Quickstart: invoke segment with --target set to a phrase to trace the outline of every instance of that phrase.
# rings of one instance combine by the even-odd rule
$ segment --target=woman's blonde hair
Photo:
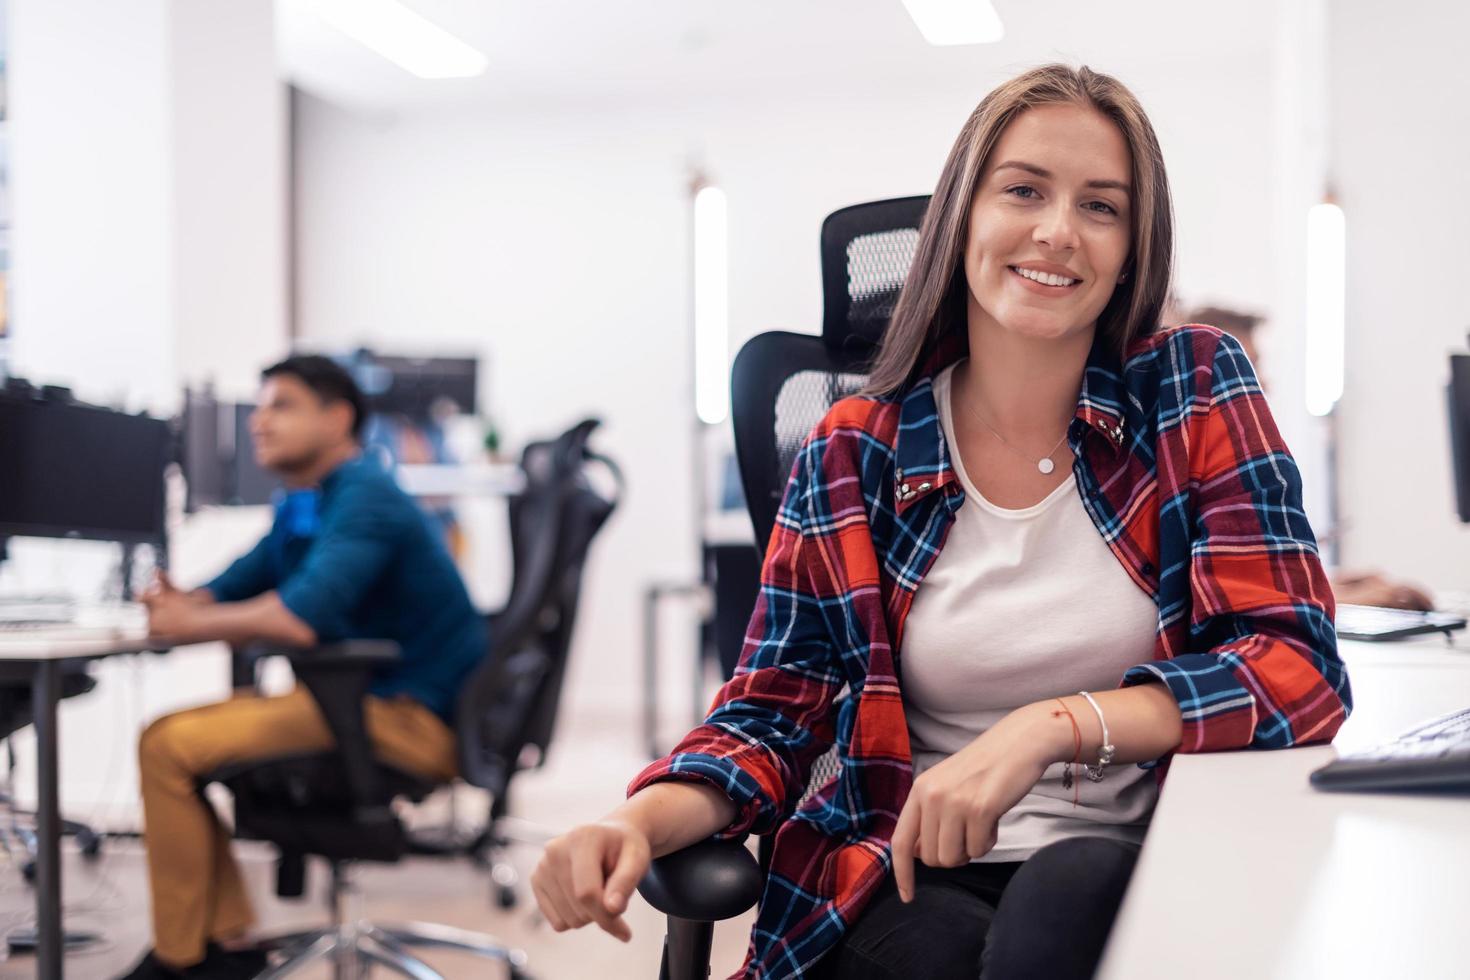
[[[1050,64],[1029,70],[992,90],[970,115],[949,154],[920,228],[916,250],[879,351],[871,366],[866,393],[885,397],[906,390],[938,342],[950,333],[966,331],[967,287],[963,261],[971,203],[984,168],[1007,125],[1026,110],[1043,105],[1074,104],[1096,109],[1118,126],[1132,154],[1131,237],[1126,280],[1117,286],[1097,322],[1100,334],[1119,354],[1132,338],[1155,331],[1170,286],[1173,252],[1173,221],[1171,195],[1156,133],[1136,97],[1117,79],[1084,67]]]

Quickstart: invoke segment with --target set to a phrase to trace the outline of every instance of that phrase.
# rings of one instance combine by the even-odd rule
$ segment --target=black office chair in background
[[[415,836],[409,840],[412,854],[454,854],[459,850],[490,869],[497,903],[503,910],[516,906],[518,875],[506,856],[510,846],[520,843],[540,845],[553,835],[548,831],[527,836],[507,827],[510,798],[508,765],[512,771],[543,766],[554,733],[590,543],[618,505],[624,484],[620,469],[612,459],[585,449],[586,440],[598,423],[589,419],[563,436],[582,446],[585,460],[600,467],[612,483],[612,496],[605,496],[591,486],[584,471],[578,473],[562,511],[555,553],[544,550],[546,515],[531,488],[558,481],[567,451],[554,442],[532,444],[523,454],[521,465],[529,491],[509,500],[512,558],[515,582],[507,607],[489,617],[492,638],[505,628],[502,624],[527,615],[519,608],[522,594],[519,584],[523,577],[531,583],[543,580],[542,564],[550,557],[547,585],[532,621],[536,642],[546,661],[545,676],[529,700],[523,723],[485,733],[493,754],[487,757],[479,781],[469,780],[473,785],[500,787],[489,794],[489,808],[482,830],[461,849],[437,847]]]
[[[797,453],[808,434],[833,403],[856,392],[865,384],[867,367],[886,328],[918,242],[918,228],[930,198],[919,196],[860,204],[834,212],[822,223],[821,240],[824,316],[821,336],[779,332],[762,333],[744,345],[732,369],[732,412],[737,458],[758,548],[764,553]],[[771,839],[761,838],[759,862],[741,842],[709,840],[655,860],[639,891],[650,904],[669,917],[660,973],[661,980],[706,980],[715,921],[739,916],[760,898]],[[834,779],[842,763],[835,749],[817,761],[808,780],[807,795]]]
[[[0,805],[5,811],[4,823],[0,827],[0,838],[8,849],[14,843],[19,843],[27,856],[20,866],[26,882],[34,881],[37,847],[34,814],[16,807],[13,792],[16,761],[11,736],[33,723],[32,702],[32,685],[29,680],[8,679],[0,681],[0,737],[5,743],[5,788],[0,793]],[[65,836],[72,836],[84,858],[94,860],[101,854],[102,836],[86,823],[62,819],[60,832]],[[61,699],[67,699],[89,693],[96,687],[96,682],[83,666],[65,671],[62,676]]]
[[[410,850],[409,834],[391,806],[395,800],[420,801],[436,788],[433,782],[372,759],[361,707],[375,668],[397,657],[396,645],[380,641],[348,641],[308,651],[279,651],[319,704],[337,742],[334,751],[232,766],[210,775],[203,782],[222,782],[235,796],[236,835],[273,842],[279,850],[277,894],[297,898],[304,892],[305,856],[325,857],[331,867],[328,925],[272,938],[261,945],[280,960],[264,976],[277,979],[322,959],[334,963],[337,977],[358,977],[374,965],[423,980],[441,976],[412,954],[416,947],[451,949],[507,963],[512,978],[524,978],[525,956],[484,935],[432,924],[389,926],[367,922],[344,910],[349,866],[356,861],[396,862]],[[613,463],[589,451],[588,440],[598,423],[590,419],[551,441],[529,445],[522,459],[527,484],[512,507],[515,565],[510,600],[495,620],[487,660],[466,680],[455,713],[461,779],[488,792],[493,800],[491,828],[504,813],[509,783],[516,772],[549,744],[586,556],[594,538],[616,506],[622,482]],[[618,488],[609,494],[598,490],[588,473],[599,466],[609,471]]]

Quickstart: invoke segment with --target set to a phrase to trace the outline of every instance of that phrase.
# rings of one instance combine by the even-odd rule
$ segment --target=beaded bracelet
[[[1078,693],[1087,700],[1097,715],[1102,729],[1102,743],[1099,747],[1099,757],[1097,763],[1083,766],[1088,778],[1095,782],[1100,782],[1103,778],[1105,767],[1113,760],[1115,753],[1115,747],[1111,742],[1107,725],[1102,710],[1092,695],[1085,690]]]

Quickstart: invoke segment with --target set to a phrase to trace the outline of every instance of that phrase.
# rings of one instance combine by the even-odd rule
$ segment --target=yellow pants
[[[140,776],[151,892],[156,957],[170,967],[184,967],[203,960],[207,941],[239,936],[254,920],[239,869],[230,852],[230,834],[197,789],[197,778],[227,764],[333,747],[335,741],[313,698],[302,687],[282,697],[241,694],[230,700],[161,717],[144,730],[139,743]],[[457,770],[455,738],[448,726],[427,708],[408,697],[366,700],[364,721],[378,759],[433,779],[452,779]]]

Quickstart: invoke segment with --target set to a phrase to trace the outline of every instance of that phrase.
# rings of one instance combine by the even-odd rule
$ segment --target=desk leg
[[[32,694],[34,723],[37,745],[37,854],[36,859],[37,975],[40,980],[59,980],[62,975],[62,917],[59,831],[57,706],[60,682],[60,664],[48,659],[37,665]]]

